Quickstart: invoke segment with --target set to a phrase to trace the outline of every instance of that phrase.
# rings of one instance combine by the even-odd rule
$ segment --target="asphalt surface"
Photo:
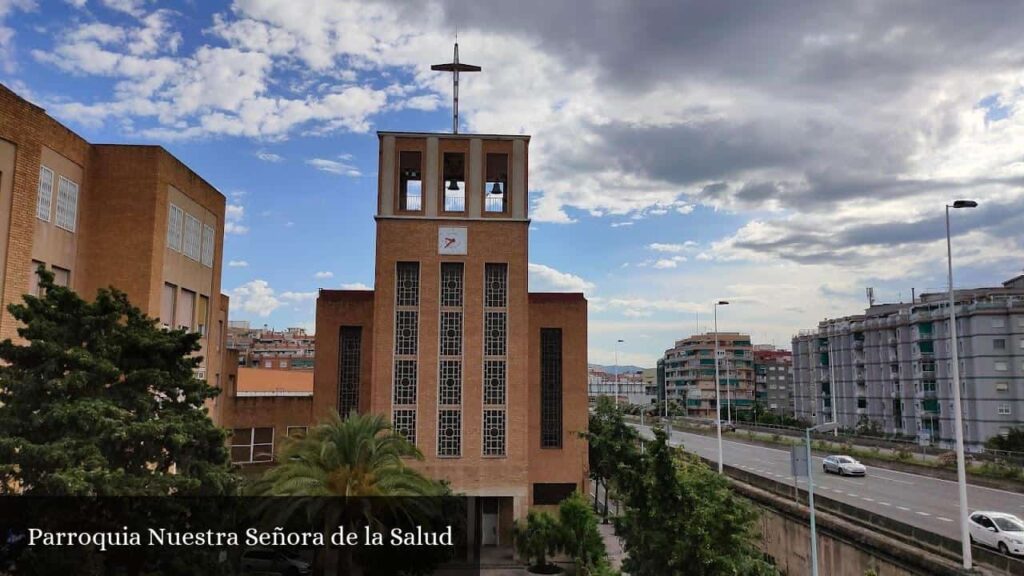
[[[844,477],[823,473],[821,458],[814,457],[812,466],[815,495],[821,495],[953,538],[960,539],[958,489],[956,482],[868,466],[866,477]],[[791,474],[790,451],[731,441],[723,437],[724,463],[764,477],[792,485],[794,480]],[[1024,518],[1024,495],[990,488],[968,485],[968,505],[971,512],[981,510],[1007,512]],[[717,438],[674,431],[670,440],[671,445],[683,445],[687,451],[717,462]],[[634,425],[648,438],[653,437],[648,426]],[[806,478],[800,478],[798,485],[806,489]]]

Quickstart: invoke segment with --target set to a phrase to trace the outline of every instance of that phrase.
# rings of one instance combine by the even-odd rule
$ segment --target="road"
[[[813,464],[815,493],[910,524],[916,525],[933,532],[960,540],[957,483],[949,481],[874,467],[867,467],[867,476],[854,478],[822,473],[821,458],[813,457]],[[789,451],[731,441],[723,438],[724,463],[778,481],[792,484]],[[968,502],[970,511],[981,510],[1000,511],[1024,517],[1024,495],[990,488],[968,485]],[[687,451],[717,462],[717,441],[715,437],[674,431],[670,440],[671,445],[684,445]],[[652,438],[651,427],[635,425],[645,437]],[[805,478],[798,483],[806,489]]]

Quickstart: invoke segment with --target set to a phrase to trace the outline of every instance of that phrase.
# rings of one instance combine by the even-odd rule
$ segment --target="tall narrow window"
[[[184,241],[184,252],[187,257],[196,261],[200,261],[201,247],[201,225],[198,219],[187,213],[185,216]]]
[[[463,307],[463,264],[454,262],[445,262],[441,264],[441,306],[446,307]]]
[[[177,311],[175,316],[178,322],[178,327],[191,331],[194,327],[194,321],[196,294],[195,292],[183,288],[180,292]]]
[[[342,326],[340,330],[339,373],[339,389],[338,410],[341,417],[346,418],[354,412],[358,412],[361,351],[361,326]]]
[[[440,342],[440,356],[460,356],[462,353],[462,320],[463,316],[461,311],[441,311],[440,329],[441,333]]]
[[[177,286],[169,283],[165,283],[162,292],[160,320],[165,327],[174,328],[177,293]]]
[[[483,423],[483,452],[485,456],[501,456],[505,455],[505,446],[506,414],[505,410],[484,410]]]
[[[438,443],[438,456],[456,457],[461,455],[461,412],[458,410],[446,410],[439,410]]]
[[[418,361],[417,357],[418,343],[419,264],[415,262],[400,262],[396,264],[395,284],[396,304],[394,336],[395,341],[392,392],[392,422],[396,431],[414,444],[416,443]]]
[[[176,251],[180,252],[182,248],[182,238],[184,215],[182,209],[173,204],[170,204],[168,214],[167,242],[167,246]]]
[[[506,213],[508,206],[508,154],[494,154],[488,153],[486,157],[485,201],[484,206],[486,213]]]
[[[562,333],[560,328],[541,328],[541,349],[540,362],[541,376],[540,381],[541,391],[541,448],[562,448]]]
[[[61,176],[59,180],[56,212],[54,224],[70,232],[75,232],[77,219],[77,209],[79,190],[79,185]]]
[[[214,228],[205,225],[203,226],[202,247],[202,264],[208,267],[213,267],[215,243]]]
[[[38,267],[45,267],[45,263],[35,260],[31,260],[31,268],[29,272],[29,294],[38,297],[42,297],[42,292],[39,284]]]
[[[65,287],[70,287],[70,270],[55,266],[52,266],[52,272],[54,275],[54,285]]]
[[[486,360],[484,363],[483,401],[485,405],[504,405],[506,402],[506,368],[504,360]]]
[[[40,172],[38,187],[37,210],[37,217],[42,220],[49,222],[52,202],[54,178],[54,172],[42,165]]]
[[[400,171],[399,184],[399,211],[422,211],[422,154],[417,151],[400,151],[399,156]]]
[[[466,189],[465,176],[465,154],[461,153],[445,152],[443,156],[443,185],[444,189],[443,202],[443,212],[465,212],[465,193]]]
[[[199,295],[199,303],[196,316],[196,322],[197,326],[196,331],[202,335],[207,337],[207,332],[209,308],[209,298],[204,295]]]
[[[507,313],[503,311],[485,312],[485,355],[492,356],[504,356],[506,353],[506,327]]]
[[[503,308],[507,306],[507,264],[495,263],[489,263],[485,265],[485,306]]]
[[[396,270],[396,306],[418,306],[419,266],[418,262],[398,262]]]
[[[461,392],[462,388],[461,384],[462,378],[460,360],[441,360],[439,363],[440,367],[439,398],[439,404],[447,406],[457,406],[461,405]]]

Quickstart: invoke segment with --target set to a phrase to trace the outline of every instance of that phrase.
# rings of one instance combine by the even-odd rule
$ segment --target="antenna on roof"
[[[459,99],[458,95],[459,83],[459,76],[460,72],[478,72],[482,70],[481,67],[467,64],[463,64],[459,62],[457,35],[457,28],[456,30],[456,40],[454,46],[454,54],[452,62],[444,64],[436,64],[431,66],[431,70],[438,71],[451,72],[453,76],[453,133],[458,134],[459,125],[458,114],[458,109]]]

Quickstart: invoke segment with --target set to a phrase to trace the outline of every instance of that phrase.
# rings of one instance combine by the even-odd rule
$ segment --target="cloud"
[[[240,268],[249,266],[248,262],[244,260],[231,260],[227,263],[229,267],[236,267]]]
[[[529,263],[528,268],[530,283],[530,291],[537,291],[581,292],[589,293],[596,289],[594,284],[576,275],[560,271],[542,264]]]
[[[652,243],[647,245],[648,249],[658,252],[671,253],[677,254],[693,250],[699,245],[693,241],[685,241],[687,242],[674,244],[668,243]]]
[[[242,311],[255,314],[261,317],[266,317],[283,304],[276,296],[274,291],[265,280],[256,279],[233,289],[230,293],[232,309],[236,309]]]
[[[333,272],[327,271],[319,271],[314,274],[314,278],[319,279],[324,279],[331,278],[334,276]]]
[[[289,291],[281,294],[280,299],[295,303],[314,301],[317,297],[317,292],[295,292]]]
[[[355,177],[361,176],[361,172],[354,166],[344,161],[345,154],[338,157],[343,159],[342,161],[318,158],[309,159],[305,163],[316,168],[319,170],[334,174]]]
[[[374,287],[359,282],[354,283],[345,283],[341,284],[341,288],[345,290],[372,290]]]
[[[274,163],[278,163],[283,161],[283,157],[275,153],[269,152],[264,150],[260,150],[255,154],[257,158],[264,161]]]
[[[17,67],[16,62],[13,56],[14,50],[14,45],[13,40],[15,36],[15,30],[5,25],[6,18],[16,11],[29,12],[37,9],[37,3],[33,0],[0,0],[0,65],[6,72],[11,73],[15,71]]]
[[[226,205],[225,222],[225,232],[229,234],[244,234],[248,232],[248,227],[242,223],[244,219],[244,206],[237,203],[234,204],[230,203]]]
[[[623,227],[631,226],[635,223],[631,221],[628,221],[624,222],[614,222],[610,225],[612,228]]]

